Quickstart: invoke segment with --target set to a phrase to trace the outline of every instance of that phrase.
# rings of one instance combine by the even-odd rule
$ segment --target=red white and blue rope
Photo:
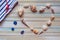
[[[16,3],[18,1],[14,0],[0,0],[0,22],[4,19],[6,15],[10,12]]]

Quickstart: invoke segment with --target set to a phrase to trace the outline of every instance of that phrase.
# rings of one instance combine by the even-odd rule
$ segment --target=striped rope
[[[17,2],[16,0],[0,0],[0,23],[5,17],[12,9]]]

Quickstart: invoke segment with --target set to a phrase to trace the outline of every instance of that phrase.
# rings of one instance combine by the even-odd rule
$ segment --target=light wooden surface
[[[8,16],[6,17],[2,23],[0,23],[0,40],[60,40],[60,0],[18,0],[18,4]],[[20,22],[20,17],[18,16],[18,12],[20,8],[22,8],[25,4],[29,4],[32,5],[30,4],[37,6],[38,11],[41,7],[46,5],[46,3],[51,3],[52,7],[55,11],[55,17],[56,17],[54,21],[53,22],[52,26],[47,30],[49,31],[47,31],[41,35],[36,35],[33,33],[25,26]],[[34,28],[39,30],[40,31],[43,24],[47,23],[46,22],[49,18],[51,13],[48,11],[47,10],[44,14],[40,14],[37,12],[38,13],[33,13],[28,9],[25,10],[24,18],[26,22],[29,26],[34,27]],[[25,31],[24,35],[22,35],[20,34],[21,30],[24,30]],[[17,21],[18,24],[16,25],[17,26],[13,25],[13,21]],[[15,31],[13,32],[11,31],[11,27],[14,27],[15,29]]]

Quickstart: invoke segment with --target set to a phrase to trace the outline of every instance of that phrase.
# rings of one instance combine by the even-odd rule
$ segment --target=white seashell
[[[51,8],[51,4],[49,3],[47,3],[46,6],[46,8],[50,9]]]
[[[51,26],[52,23],[50,19],[47,23],[47,26]]]
[[[45,32],[48,28],[48,26],[47,25],[43,25],[42,28]]]

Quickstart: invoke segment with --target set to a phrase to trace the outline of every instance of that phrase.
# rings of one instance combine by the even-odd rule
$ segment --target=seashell
[[[52,22],[55,18],[55,16],[51,16],[50,19]]]
[[[46,10],[43,9],[39,10],[39,13],[44,13],[44,11]]]
[[[45,32],[43,31],[42,30],[39,34],[39,35]]]
[[[45,32],[48,28],[48,26],[47,25],[43,25],[42,28]]]
[[[36,29],[32,29],[31,31],[36,34],[38,34],[38,30]]]
[[[52,23],[50,19],[47,23],[47,26],[51,26]]]
[[[36,6],[32,5],[34,6],[30,6],[31,11],[35,13],[36,12],[37,12]]]
[[[49,9],[51,8],[51,4],[49,2],[47,5],[46,3],[46,8]]]
[[[23,17],[24,13],[24,9],[20,9],[20,11],[18,13],[19,16],[22,17]]]
[[[24,7],[25,8],[29,8],[30,5],[29,4],[25,4]]]

